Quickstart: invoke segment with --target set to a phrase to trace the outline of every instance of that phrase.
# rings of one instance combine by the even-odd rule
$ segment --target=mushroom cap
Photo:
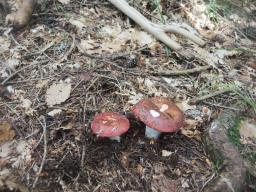
[[[104,113],[100,113],[95,116],[91,124],[91,129],[93,133],[98,135],[100,137],[114,137],[119,136],[126,132],[129,129],[130,125],[129,121],[125,116],[115,112],[102,112]]]
[[[147,98],[140,101],[133,107],[132,111],[135,116],[149,127],[161,132],[174,132],[183,127],[185,118],[183,113],[174,102],[167,98],[163,97],[154,97],[152,98]]]

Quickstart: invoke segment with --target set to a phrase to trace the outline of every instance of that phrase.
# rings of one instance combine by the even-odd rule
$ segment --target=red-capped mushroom
[[[162,132],[174,132],[180,129],[184,124],[184,115],[182,111],[178,108],[174,102],[167,98],[163,97],[152,97],[154,98],[150,98],[144,99],[139,102],[133,107],[132,111],[136,117],[146,125],[145,137],[149,138],[153,138],[157,139],[161,133]]]
[[[116,141],[120,142],[120,135],[121,135],[127,131],[129,129],[130,125],[129,121],[125,116],[115,112],[102,112],[104,113],[97,114],[94,118],[91,124],[91,128],[92,132],[96,134],[99,137],[107,137],[113,140],[118,140]]]

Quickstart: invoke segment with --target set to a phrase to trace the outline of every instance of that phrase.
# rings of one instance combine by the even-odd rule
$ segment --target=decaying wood
[[[207,130],[204,139],[205,148],[208,153],[213,161],[221,167],[219,171],[218,176],[204,188],[203,192],[218,192],[222,191],[233,192],[239,192],[243,190],[246,177],[246,168],[241,157],[237,148],[229,139],[228,134],[228,130],[235,126],[236,120],[240,116],[242,112],[245,108],[245,105],[239,104],[234,107],[239,107],[242,111],[236,111],[228,109],[219,114],[218,118],[212,122],[211,126]]]

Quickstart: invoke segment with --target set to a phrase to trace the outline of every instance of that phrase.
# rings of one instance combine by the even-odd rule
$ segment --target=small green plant
[[[213,162],[213,169],[217,172],[219,172],[222,167],[223,163],[223,160],[218,159],[214,161]]]
[[[153,4],[154,4],[157,10],[157,11],[159,14],[161,18],[160,19],[162,24],[165,24],[166,22],[166,21],[163,14],[162,7],[160,3],[160,0],[153,0]]]
[[[208,7],[208,15],[211,21],[215,22],[216,24],[218,21],[218,16],[217,18],[218,12],[218,7],[215,0],[210,0]]]
[[[254,96],[252,96],[247,92],[243,90],[244,91],[242,91],[238,89],[237,88],[234,92],[246,103],[256,112],[256,100],[252,97]]]
[[[203,92],[208,92],[208,91],[213,89],[228,90],[232,91],[236,95],[244,102],[251,107],[254,111],[256,114],[256,102],[255,98],[251,95],[250,94],[247,90],[238,86],[233,83],[226,83],[212,84],[212,82],[220,77],[216,76],[218,78],[214,78],[211,82],[208,82],[200,88],[199,93],[200,94],[205,93]]]
[[[160,5],[160,0],[152,0],[154,5],[155,6],[157,11],[160,16],[160,20],[162,24],[166,24],[166,21],[163,13],[161,3]],[[165,50],[166,54],[169,55],[171,51],[166,45]]]

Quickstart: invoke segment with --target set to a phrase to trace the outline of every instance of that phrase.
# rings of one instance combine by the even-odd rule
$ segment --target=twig
[[[69,50],[64,54],[62,58],[57,61],[56,63],[61,63],[65,60],[66,60],[69,55],[70,55],[73,50],[75,46],[75,34],[72,34],[72,43]]]
[[[30,67],[35,65],[47,63],[49,61],[47,60],[44,61],[32,63],[29,65],[25,66],[22,68],[16,71],[8,77],[3,81],[2,80],[1,85],[5,85],[9,80],[22,71]]]
[[[43,119],[43,124],[39,118],[38,120],[41,125],[43,129],[44,145],[44,151],[42,161],[39,169],[36,175],[36,177],[32,186],[32,188],[36,188],[35,187],[38,181],[39,177],[39,176],[41,173],[46,160],[47,152],[47,136],[46,132],[47,134],[46,123],[44,116]]]
[[[203,103],[214,106],[226,109],[228,109],[236,111],[240,111],[242,109],[232,107],[226,106],[220,104],[210,103],[212,102],[203,101]]]
[[[11,107],[7,104],[9,103],[3,103],[3,105],[4,105],[12,111],[18,118],[19,119],[25,124],[27,124],[25,120]],[[20,132],[19,131],[19,133],[20,133]],[[22,137],[23,139],[23,136]]]
[[[81,163],[81,167],[83,168],[84,167],[84,163],[86,150],[86,146],[84,145],[83,144],[82,150]]]
[[[188,103],[195,104],[203,100],[205,100],[209,98],[214,97],[221,94],[233,91],[233,89],[223,89],[225,90],[221,90],[211,93],[208,94],[198,98],[195,98],[189,101],[191,102]]]
[[[204,183],[202,187],[199,191],[200,192],[204,191],[203,190],[208,184],[209,183],[216,177],[216,173],[213,173],[211,177]]]
[[[179,70],[167,70],[163,71],[151,72],[151,74],[156,75],[168,76],[183,75],[196,73],[207,70],[212,68],[212,66],[198,66],[200,67],[191,68],[193,69]]]

